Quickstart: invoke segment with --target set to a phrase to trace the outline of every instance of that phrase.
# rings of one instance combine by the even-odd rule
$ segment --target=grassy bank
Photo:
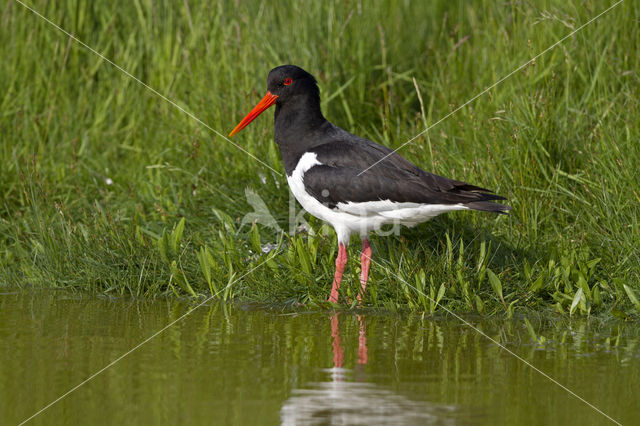
[[[262,117],[233,140],[279,173],[266,168],[12,0],[0,7],[0,134],[0,284],[8,286],[68,287],[110,294],[154,295],[169,292],[275,303],[319,303],[328,297],[336,248],[335,235],[307,216],[307,232],[288,233],[292,207],[277,147],[272,140],[272,117]],[[551,309],[574,315],[599,314],[635,315],[640,309],[640,191],[639,186],[640,6],[628,0],[411,143],[400,153],[427,170],[487,187],[507,196],[514,212],[505,217],[463,212],[451,214],[393,236],[373,238],[374,260],[368,302],[373,306],[435,311],[443,307],[488,314],[523,309]],[[304,2],[184,1],[49,2],[33,0],[28,4],[225,135],[263,95],[268,69],[285,62],[300,65],[319,77],[325,116],[345,129],[395,148],[608,7],[614,2],[403,2]],[[352,244],[343,294],[353,296],[358,286],[358,244]],[[249,223],[256,206],[269,211],[275,222]]]

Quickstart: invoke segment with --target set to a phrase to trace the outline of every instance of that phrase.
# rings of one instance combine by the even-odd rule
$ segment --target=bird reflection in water
[[[336,312],[330,317],[331,329],[331,343],[333,355],[333,367],[325,370],[328,374],[327,381],[306,384],[303,388],[293,390],[291,397],[285,401],[281,410],[281,420],[283,425],[360,425],[383,424],[406,425],[421,424],[454,424],[455,420],[452,416],[456,408],[450,405],[438,405],[409,399],[375,383],[367,382],[366,370],[368,355],[365,315],[357,315],[359,329],[358,338],[357,362],[353,370],[344,367],[344,349],[339,324],[339,316]]]

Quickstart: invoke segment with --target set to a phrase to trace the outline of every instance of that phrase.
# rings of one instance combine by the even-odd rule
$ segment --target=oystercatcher
[[[267,94],[228,135],[235,135],[269,107],[276,104],[274,136],[282,157],[290,189],[303,208],[313,215],[331,224],[337,233],[338,247],[335,272],[329,301],[337,304],[340,284],[347,259],[346,247],[352,233],[358,233],[362,239],[361,272],[360,278],[362,290],[357,297],[361,304],[365,292],[372,252],[368,237],[369,233],[385,224],[398,224],[413,226],[446,212],[458,210],[476,210],[505,214],[511,207],[492,202],[506,199],[481,187],[439,176],[422,170],[389,148],[352,134],[327,121],[321,112],[319,90],[316,79],[302,68],[292,65],[283,65],[270,70],[267,80]]]

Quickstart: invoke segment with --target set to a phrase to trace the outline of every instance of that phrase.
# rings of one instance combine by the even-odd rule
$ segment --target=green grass
[[[282,174],[272,172],[13,1],[0,5],[0,284],[7,286],[65,287],[102,293],[152,296],[163,293],[205,295],[270,304],[321,304],[329,293],[336,247],[334,232],[321,232],[321,222],[306,216],[314,233],[283,234],[260,224],[242,224],[242,217],[254,210],[245,197],[246,187],[257,193],[283,229],[288,230],[290,199],[277,148],[273,141],[271,111],[244,130],[233,140]],[[636,315],[640,310],[640,173],[640,90],[640,6],[628,0],[401,150],[401,154],[429,171],[488,187],[507,197],[513,210],[509,217],[467,212],[444,215],[398,236],[373,237],[374,261],[367,300],[370,306],[435,312],[446,309],[487,314],[533,310],[556,310],[568,315]],[[34,8],[225,135],[263,95],[268,70],[285,62],[300,65],[319,77],[326,117],[346,129],[392,147],[400,145],[613,3],[592,1],[496,2],[492,1],[368,2],[134,1],[95,2],[31,0]],[[342,294],[353,298],[358,288],[358,244],[353,243]],[[266,255],[259,249],[267,242],[280,247]]]

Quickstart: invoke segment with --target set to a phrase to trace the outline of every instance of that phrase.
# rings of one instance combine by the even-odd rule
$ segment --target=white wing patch
[[[346,213],[362,216],[371,216],[378,215],[393,221],[405,222],[414,224],[428,220],[440,214],[451,211],[460,210],[466,210],[469,208],[461,204],[424,204],[408,202],[396,202],[389,200],[378,200],[380,201],[337,203],[337,209]]]

